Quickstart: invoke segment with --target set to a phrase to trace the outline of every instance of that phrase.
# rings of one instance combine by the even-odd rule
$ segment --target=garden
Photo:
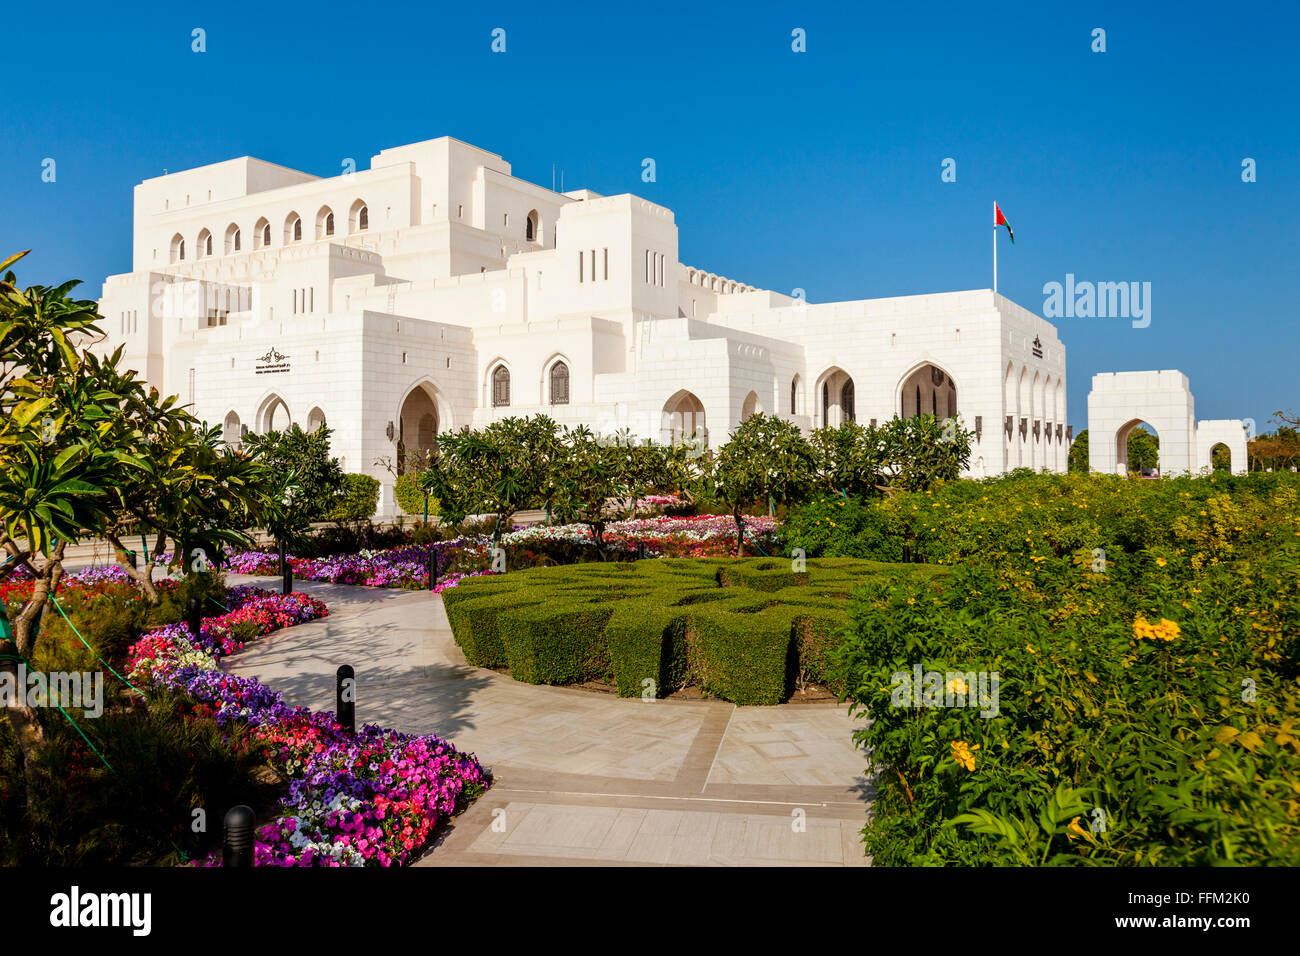
[[[402,462],[404,505],[437,519],[405,528],[374,528],[375,479],[344,475],[329,450],[330,429],[276,431],[233,444],[121,368],[121,352],[100,357],[75,345],[96,332],[94,302],[69,298],[72,285],[18,289],[11,271],[0,282],[0,686],[18,687],[25,672],[99,674],[109,691],[102,711],[24,696],[0,720],[0,856],[9,863],[215,863],[216,816],[237,802],[253,805],[261,821],[254,853],[259,865],[404,865],[491,782],[475,759],[440,739],[366,726],[354,735],[331,714],[294,708],[260,682],[223,673],[219,663],[249,642],[327,614],[319,600],[225,584],[224,574],[278,574],[282,555],[301,580],[440,591],[455,638],[470,662],[530,683],[591,686],[627,697],[702,696],[762,706],[824,694],[850,703],[875,795],[863,848],[880,865],[1297,865],[1300,850],[1300,477],[1288,471],[1141,480],[1116,476],[1015,473],[964,481],[972,437],[959,422],[926,416],[813,430],[757,413],[712,450],[690,441],[671,448],[529,416],[438,436],[435,460]],[[68,545],[91,537],[111,542],[116,564],[78,572],[64,568]],[[254,550],[253,530],[269,531],[277,551]],[[527,527],[515,519],[533,508],[546,517]]]

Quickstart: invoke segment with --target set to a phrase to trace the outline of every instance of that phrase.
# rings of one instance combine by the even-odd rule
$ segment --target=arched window
[[[318,212],[316,220],[316,238],[319,239],[330,237],[334,235],[334,216],[332,210],[328,206],[324,206]]]
[[[852,422],[856,420],[855,403],[855,393],[853,380],[849,379],[844,384],[841,390],[841,402],[842,416],[844,421]]]
[[[797,400],[798,390],[799,376],[795,375],[791,381],[790,390],[790,414],[794,415],[798,413],[798,404]]]
[[[255,226],[254,235],[254,248],[258,249],[270,247],[271,243],[271,227],[269,221],[263,217],[259,219]]]
[[[363,200],[357,199],[352,205],[349,210],[349,232],[352,233],[368,229],[368,208]]]
[[[497,407],[510,406],[510,374],[504,365],[498,365],[492,375],[492,406]]]
[[[525,233],[525,237],[527,241],[538,241],[540,236],[539,217],[537,210],[531,210],[526,218]]]
[[[284,242],[287,243],[301,241],[302,237],[302,222],[300,216],[295,213],[290,213],[285,219]]]
[[[241,251],[241,236],[239,226],[233,223],[228,226],[225,236],[225,250],[226,254],[237,253]]]
[[[211,256],[213,249],[211,232],[205,228],[200,233],[198,239],[198,257],[201,258]]]
[[[558,361],[550,368],[550,405],[566,405],[570,403],[569,382],[569,368],[563,361]]]
[[[182,236],[178,233],[172,238],[170,246],[170,263],[176,263],[185,260],[185,242]]]
[[[233,410],[229,412],[224,421],[223,428],[223,440],[226,444],[231,445],[237,444],[242,438],[241,424],[238,414]]]

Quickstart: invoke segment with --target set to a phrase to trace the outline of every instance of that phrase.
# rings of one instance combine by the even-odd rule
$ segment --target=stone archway
[[[692,392],[682,389],[672,395],[664,404],[661,418],[660,441],[665,444],[678,445],[693,437],[706,446],[708,442],[708,431],[706,421],[705,409],[700,399]]]
[[[1161,470],[1159,432],[1142,419],[1134,419],[1121,426],[1114,436],[1116,463],[1116,472],[1120,474],[1135,474],[1147,477],[1160,476]]]
[[[926,362],[916,368],[905,377],[899,387],[898,396],[900,417],[909,418],[930,414],[940,421],[957,415],[957,389],[950,373],[935,364]]]
[[[817,404],[814,423],[816,427],[838,426],[848,422],[856,421],[856,388],[852,378],[843,368],[833,367],[822,374],[818,382],[815,392]]]
[[[756,391],[750,391],[743,402],[740,417],[740,422],[743,423],[756,414],[763,414],[763,409]]]
[[[439,432],[439,415],[435,393],[427,384],[419,384],[410,391],[403,402],[397,422],[397,472],[400,476],[409,468],[421,468],[428,462],[436,449],[436,437]]]
[[[1096,374],[1093,378],[1093,386],[1088,399],[1089,467],[1090,471],[1111,474],[1127,474],[1129,469],[1127,454],[1127,440],[1139,424],[1147,424],[1159,437],[1158,471],[1164,476],[1194,471],[1196,432],[1193,400],[1186,376],[1175,370],[1153,371]]]

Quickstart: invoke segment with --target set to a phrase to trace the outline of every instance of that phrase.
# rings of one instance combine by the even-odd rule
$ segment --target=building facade
[[[1072,432],[1067,423],[1065,350],[1052,324],[989,289],[817,304],[681,263],[673,211],[633,195],[602,196],[586,190],[558,192],[515,178],[502,157],[446,137],[381,151],[367,169],[325,179],[247,157],[147,180],[134,189],[133,272],[107,279],[100,304],[108,334],[100,349],[124,345],[127,362],[163,393],[179,395],[201,420],[222,424],[228,442],[296,422],[309,429],[327,421],[344,470],[371,474],[383,483],[380,513],[392,513],[394,470],[432,448],[438,434],[512,415],[547,414],[559,421],[671,443],[694,437],[716,447],[744,419],[757,411],[777,415],[805,429],[928,413],[958,417],[976,433],[969,474],[980,478],[1020,467],[1065,471]]]

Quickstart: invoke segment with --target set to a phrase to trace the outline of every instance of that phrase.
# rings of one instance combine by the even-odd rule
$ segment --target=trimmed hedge
[[[377,508],[380,489],[380,481],[368,475],[350,473],[344,475],[342,489],[333,507],[325,516],[326,520],[338,522],[351,522],[368,520],[374,515]]]
[[[515,679],[532,683],[565,684],[595,681],[613,682],[621,696],[666,695],[684,686],[697,685],[708,694],[742,704],[775,704],[787,698],[800,680],[827,684],[837,693],[843,690],[830,665],[830,653],[849,621],[846,602],[851,591],[869,578],[930,578],[946,572],[936,568],[841,559],[811,560],[799,572],[784,558],[669,559],[533,569],[465,580],[442,595],[454,636],[470,664],[495,669],[508,668]]]

